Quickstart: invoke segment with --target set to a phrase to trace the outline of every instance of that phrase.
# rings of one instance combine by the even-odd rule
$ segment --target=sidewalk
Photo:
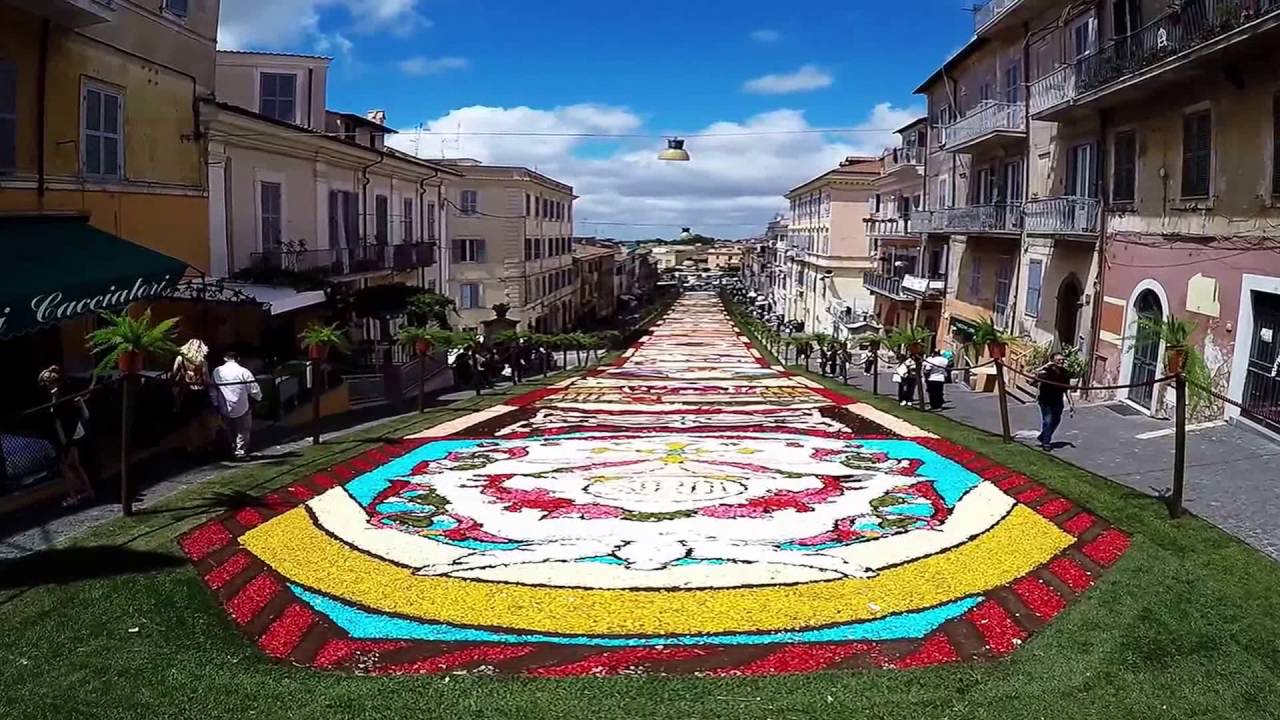
[[[1248,427],[1224,423],[1188,432],[1184,507],[1280,562],[1280,442]],[[1173,423],[1144,416],[1121,402],[1078,405],[1074,418],[1066,416],[1055,437],[1055,456],[1149,496],[1167,495],[1171,487],[1174,448]],[[941,414],[954,420],[998,435],[1001,431],[999,404],[995,393],[977,393],[955,384],[947,386],[947,401]],[[1033,402],[1024,403],[1009,400],[1010,428],[1018,442],[1034,445],[1040,425],[1038,406]],[[848,385],[870,392],[872,381],[859,370],[856,377],[850,376]],[[879,383],[881,396],[894,396],[896,388],[885,371]]]

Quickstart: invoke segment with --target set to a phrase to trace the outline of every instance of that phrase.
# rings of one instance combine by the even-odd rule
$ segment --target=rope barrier
[[[1248,410],[1240,401],[1234,400],[1212,389],[1192,380],[1187,377],[1187,384],[1193,387],[1211,397],[1242,410]]]
[[[1042,384],[1059,387],[1070,390],[1085,391],[1113,390],[1128,389],[1137,387],[1150,386],[1175,380],[1177,375],[1169,375],[1146,382],[1110,385],[1076,385],[1043,379],[1004,364],[1004,368],[1015,374]]]

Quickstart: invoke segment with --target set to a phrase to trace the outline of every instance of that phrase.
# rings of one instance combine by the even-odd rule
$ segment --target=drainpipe
[[[313,110],[314,106],[314,67],[308,67],[308,73],[307,80],[308,88],[307,127],[314,129],[314,114]]]
[[[425,220],[426,216],[425,211],[425,196],[427,191],[427,187],[426,183],[439,177],[439,171],[432,169],[433,175],[430,177],[420,179],[418,184],[417,203],[419,216],[417,227],[418,239],[421,239],[426,228]],[[425,283],[425,271],[419,270],[419,281]],[[440,263],[438,251],[435,260],[438,265]],[[412,238],[408,241],[412,242]]]
[[[1029,23],[1023,23],[1023,39],[1020,60],[1021,89],[1020,96],[1023,106],[1024,127],[1027,138],[1023,162],[1022,192],[1024,205],[1029,194],[1030,166],[1030,157],[1034,149],[1034,144],[1029,107],[1030,84],[1025,81],[1028,76],[1027,69],[1029,65],[1029,46],[1032,35]],[[1019,235],[1019,251],[1014,270],[1012,290],[1013,294],[1010,310],[1013,316],[1011,327],[1016,324],[1020,334],[1025,331],[1024,320],[1024,313],[1018,311],[1022,264],[1029,245],[1024,214]],[[1009,201],[1006,187],[1006,204]],[[1043,269],[1041,281],[1043,285]]]
[[[43,209],[43,199],[46,193],[46,153],[47,83],[51,30],[51,20],[47,19],[42,20],[38,66],[37,138],[36,150],[37,154],[37,194]]]
[[[1101,191],[1102,178],[1106,177],[1108,152],[1106,150],[1109,145],[1107,137],[1108,115],[1107,111],[1099,111],[1098,175],[1095,186],[1099,197],[1099,227],[1096,254],[1098,267],[1093,286],[1090,331],[1088,343],[1088,370],[1090,379],[1095,370],[1100,340],[1100,326],[1104,297],[1105,279],[1107,263],[1106,247],[1109,200],[1109,193]]]

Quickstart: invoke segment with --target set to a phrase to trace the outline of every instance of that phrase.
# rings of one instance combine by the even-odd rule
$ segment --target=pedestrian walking
[[[249,458],[251,445],[252,415],[252,403],[262,400],[262,393],[253,373],[239,364],[239,355],[234,352],[226,352],[224,356],[224,363],[213,371],[210,393],[215,405],[218,409],[231,440],[233,456],[237,461]]]
[[[41,372],[38,377],[38,384],[49,393],[50,405],[51,434],[58,451],[59,471],[68,489],[68,497],[63,501],[63,506],[72,506],[81,504],[93,498],[93,486],[81,462],[80,449],[86,443],[89,412],[82,396],[68,397],[64,383],[62,367],[54,365]]]
[[[1064,409],[1064,398],[1074,416],[1074,406],[1068,393],[1072,376],[1065,366],[1065,356],[1057,351],[1051,357],[1050,362],[1034,371],[1035,381],[1038,386],[1038,404],[1041,412],[1042,426],[1038,439],[1041,450],[1052,451],[1052,438],[1061,422]]]
[[[208,447],[216,433],[217,420],[211,409],[208,387],[210,374],[206,359],[209,348],[199,339],[191,339],[179,349],[170,374],[174,392],[177,421],[185,425],[184,446],[188,452],[198,452]]]
[[[944,389],[950,378],[950,362],[940,350],[934,349],[928,357],[924,360],[923,367],[930,409],[941,410],[944,403]]]
[[[898,362],[892,380],[898,384],[898,398],[901,406],[907,406],[911,404],[915,393],[917,377],[917,368],[913,358],[905,354],[899,354],[897,358]]]

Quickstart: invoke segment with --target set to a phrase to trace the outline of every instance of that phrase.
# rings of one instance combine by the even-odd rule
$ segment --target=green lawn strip
[[[188,565],[137,575],[117,575],[38,590],[0,608],[0,718],[307,718],[377,719],[428,712],[448,718],[661,719],[734,718],[1032,719],[1268,718],[1280,707],[1280,574],[1274,564],[1194,517],[1170,524],[1158,503],[1046,456],[938,417],[884,406],[913,422],[1012,466],[1093,509],[1135,536],[1134,546],[1098,585],[1006,661],[909,671],[841,672],[759,679],[657,678],[635,677],[549,681],[469,675],[370,678],[285,667],[270,662],[234,628]],[[172,551],[178,527],[170,525],[135,543]],[[242,470],[244,487],[268,484],[252,469]],[[187,502],[208,490],[194,487]]]

